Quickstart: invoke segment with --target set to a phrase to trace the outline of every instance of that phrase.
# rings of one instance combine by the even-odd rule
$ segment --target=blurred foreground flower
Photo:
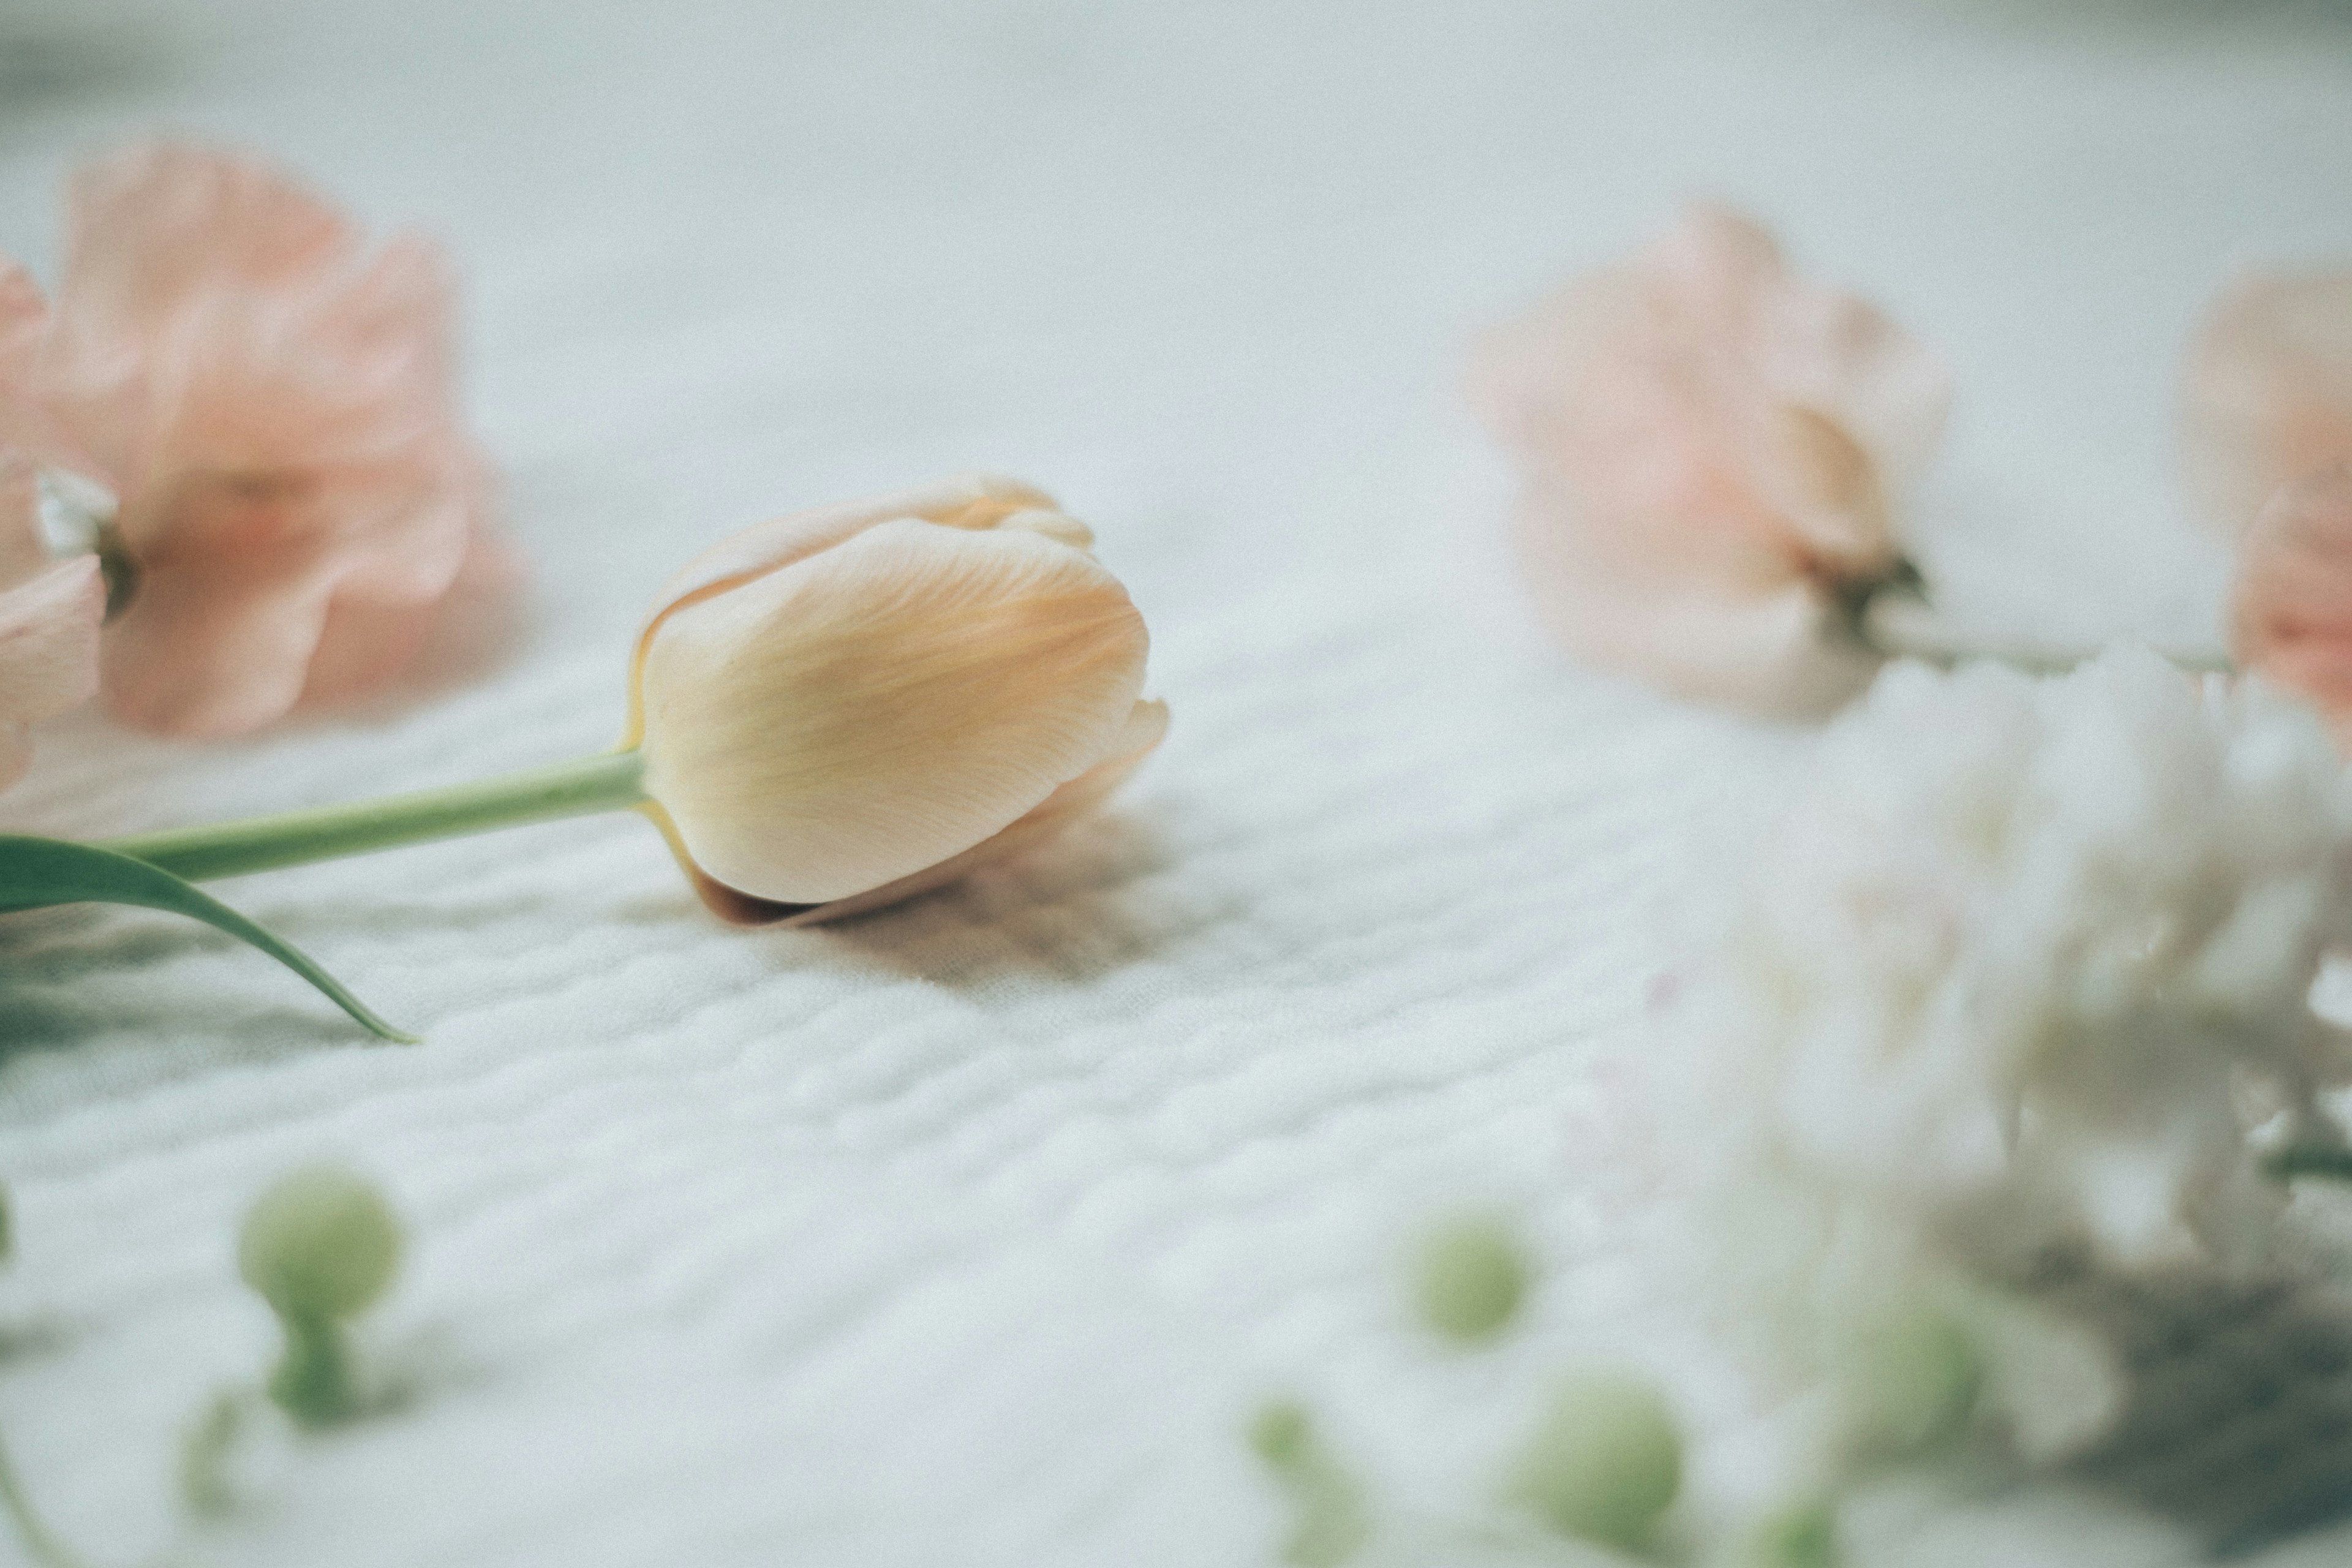
[[[2208,525],[2232,541],[2244,535],[2281,490],[2331,467],[2352,462],[2352,271],[2246,278],[2216,301],[2190,350],[2182,393],[2180,436],[2191,502]]]
[[[1933,355],[1866,302],[1793,278],[1770,236],[1746,217],[1700,205],[1640,259],[1573,279],[1527,314],[1489,333],[1472,363],[1471,392],[1490,426],[1524,468],[1516,531],[1530,587],[1552,637],[1569,651],[1690,696],[1776,714],[1817,713],[1853,695],[1879,660],[1854,632],[1874,594],[1916,584],[1894,536],[1894,510],[1935,448],[1948,404],[1948,375]]]
[[[396,1272],[404,1245],[401,1225],[380,1193],[367,1180],[337,1166],[315,1166],[293,1170],[272,1184],[248,1210],[237,1242],[239,1275],[275,1311],[285,1335],[286,1348],[268,1384],[268,1396],[298,1421],[321,1426],[349,1418],[363,1410],[367,1399],[350,1352],[347,1323],[382,1297]]]
[[[984,478],[950,481],[866,502],[802,512],[738,535],[702,556],[664,591],[637,640],[624,742],[614,752],[482,784],[370,803],[116,841],[108,847],[186,878],[202,879],[560,816],[638,808],[660,826],[705,901],[725,918],[743,923],[835,919],[907,898],[1043,839],[1096,805],[1156,746],[1167,726],[1164,704],[1139,700],[1149,637],[1123,587],[1090,554],[1091,535],[1041,492],[1015,481]]]
[[[88,165],[72,182],[67,262],[39,353],[39,407],[16,437],[43,460],[101,482],[118,505],[110,529],[135,577],[103,652],[105,700],[117,716],[151,730],[205,737],[247,731],[303,703],[334,703],[376,688],[410,660],[462,573],[486,579],[512,569],[481,532],[488,469],[462,426],[454,384],[452,289],[445,261],[426,240],[402,237],[372,253],[348,221],[270,170],[221,153],[159,143]]]
[[[2120,1350],[2038,1291],[2046,1269],[2242,1271],[2284,1266],[2273,1235],[2286,1199],[2266,1165],[2275,1149],[2342,1150],[2316,1095],[2352,1078],[2345,1035],[2315,1015],[2308,998],[2325,951],[2352,937],[2352,784],[2310,715],[2254,682],[2192,681],[2149,652],[2119,649],[2059,680],[1981,664],[1948,676],[1899,665],[1827,737],[1809,785],[1761,850],[1709,959],[1684,981],[1667,1016],[1672,1048],[1660,1061],[1663,1115],[1710,1237],[1699,1273],[1728,1292],[1725,1313],[1797,1377],[1848,1387],[1846,1438],[1866,1444],[1916,1444],[1972,1414],[1990,1419],[2028,1459],[2074,1454],[2103,1435],[2126,1396]]]

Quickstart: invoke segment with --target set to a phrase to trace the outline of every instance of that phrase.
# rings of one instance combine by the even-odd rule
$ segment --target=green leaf
[[[417,1037],[395,1029],[371,1011],[307,955],[183,879],[142,860],[91,845],[23,836],[0,835],[0,913],[80,902],[101,902],[154,909],[202,921],[268,953],[305,979],[366,1029],[388,1041],[414,1044]]]

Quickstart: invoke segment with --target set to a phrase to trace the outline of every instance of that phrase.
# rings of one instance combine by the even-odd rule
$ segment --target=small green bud
[[[1682,1444],[1677,1426],[1662,1394],[1645,1380],[1622,1374],[1596,1373],[1575,1377],[1560,1386],[1549,1413],[1532,1436],[1507,1479],[1507,1494],[1559,1533],[1630,1552],[1645,1543],[1678,1492],[1682,1475]]]
[[[215,1395],[183,1435],[178,1468],[178,1482],[183,1506],[194,1517],[211,1519],[226,1517],[236,1510],[239,1499],[229,1473],[231,1458],[244,1426],[244,1409],[236,1394],[225,1393]]]
[[[1736,1560],[1738,1568],[1835,1568],[1839,1559],[1836,1543],[1836,1506],[1826,1498],[1808,1498],[1767,1515],[1753,1528]]]
[[[403,1245],[400,1223],[374,1187],[358,1175],[338,1168],[319,1165],[290,1172],[268,1187],[248,1211],[239,1240],[239,1274],[284,1319],[331,1322],[356,1315],[382,1296],[396,1270]]]
[[[1293,1472],[1313,1460],[1314,1438],[1310,1416],[1300,1405],[1287,1402],[1274,1402],[1261,1408],[1251,1423],[1247,1435],[1251,1447],[1270,1468],[1284,1472]]]
[[[1885,1452],[1908,1453],[1929,1447],[1958,1433],[1975,1408],[1982,1379],[1982,1363],[1973,1342],[1949,1314],[1924,1305],[1887,1319],[1863,1341],[1853,1377],[1852,1397],[1864,1444]]]
[[[1360,1487],[1321,1447],[1309,1415],[1297,1404],[1277,1401],[1262,1407],[1248,1428],[1249,1444],[1292,1498],[1293,1521],[1283,1549],[1282,1559],[1293,1568],[1335,1568],[1353,1556],[1369,1540],[1372,1529]]]
[[[1435,1332],[1462,1343],[1490,1341],[1503,1331],[1516,1315],[1529,1285],[1530,1269],[1516,1239],[1505,1224],[1490,1219],[1461,1219],[1441,1227],[1425,1240],[1416,1262],[1414,1289],[1416,1305],[1424,1322]]]

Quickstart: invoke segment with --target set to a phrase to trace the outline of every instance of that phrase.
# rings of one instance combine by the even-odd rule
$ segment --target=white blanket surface
[[[1638,1265],[1576,1174],[1611,1058],[1638,1048],[1646,986],[1806,738],[1679,706],[1550,657],[1529,631],[1496,540],[1509,489],[1454,389],[1466,337],[1557,275],[1637,246],[1689,195],[1727,195],[1776,224],[1803,267],[1865,289],[1950,359],[1959,405],[1937,478],[1905,525],[1954,617],[1978,627],[2210,645],[2227,563],[2181,519],[2168,426],[2177,357],[2200,303],[2243,261],[2352,256],[2352,12],[2325,0],[1463,0],[1455,5],[694,4],[44,2],[0,7],[0,246],[54,279],[63,174],[79,153],[163,130],[280,158],[371,222],[436,233],[464,270],[472,405],[533,578],[524,625],[444,656],[427,691],[231,746],[163,744],[82,716],[52,729],[0,827],[93,837],[453,782],[598,749],[617,729],[626,639],[653,587],[703,542],[778,511],[978,468],[1030,477],[1088,521],[1150,619],[1171,737],[1112,811],[1046,850],[891,913],[826,931],[746,933],[709,920],[636,818],[566,823],[221,884],[425,1044],[377,1046],[263,958],[166,917],[75,910],[0,921],[0,1173],[16,1197],[17,1258],[0,1282],[0,1431],[56,1527],[101,1564],[135,1561],[170,1539],[178,1432],[211,1391],[266,1367],[274,1329],[233,1268],[241,1208],[282,1167],[326,1155],[373,1173],[411,1224],[411,1263],[363,1342],[416,1386],[402,1411],[278,1454],[254,1511],[196,1538],[197,1560],[254,1565],[1221,1564],[1272,1561],[1284,1513],[1239,1436],[1257,1400],[1297,1394],[1399,1515],[1475,1509],[1555,1367],[1630,1360],[1666,1380],[1696,1439],[1691,1522],[1734,1509],[1769,1404]],[[2125,1564],[2189,1561],[2191,1538],[2086,1491],[1882,1494],[1855,1521],[1859,1562]],[[1546,1268],[1523,1332],[1489,1355],[1442,1353],[1411,1328],[1399,1258],[1422,1226],[1468,1205],[1515,1215]],[[2343,1528],[2276,1548],[2276,1563],[2341,1562]]]

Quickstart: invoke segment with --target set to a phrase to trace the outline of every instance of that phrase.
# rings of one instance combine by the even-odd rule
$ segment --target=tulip
[[[1947,373],[1932,354],[1866,301],[1795,278],[1768,232],[1729,210],[1700,205],[1638,259],[1572,279],[1527,313],[1489,333],[1472,364],[1472,398],[1523,472],[1516,533],[1528,588],[1548,631],[1567,652],[1688,696],[1774,714],[1817,714],[1851,695],[1875,671],[1879,655],[1856,634],[1872,595],[1916,585],[1893,531],[1898,504],[1937,446],[1948,398]]]
[[[979,477],[798,514],[738,534],[699,557],[664,589],[636,637],[623,741],[613,752],[529,773],[385,801],[117,841],[110,847],[192,879],[221,876],[534,820],[614,809],[636,809],[656,822],[707,906],[735,923],[827,921],[898,902],[1043,840],[1100,802],[1158,743],[1167,727],[1164,704],[1140,699],[1149,637],[1123,586],[1092,557],[1092,535],[1042,492],[1012,480]]]
[[[731,921],[840,915],[900,900],[1020,847],[1100,799],[1156,745],[1166,727],[1163,704],[1139,701],[1149,637],[1123,586],[1091,556],[1092,535],[1043,493],[1008,480],[980,479],[790,517],[731,539],[689,565],[666,590],[638,640],[627,746],[642,746],[651,815],[710,908]]]

